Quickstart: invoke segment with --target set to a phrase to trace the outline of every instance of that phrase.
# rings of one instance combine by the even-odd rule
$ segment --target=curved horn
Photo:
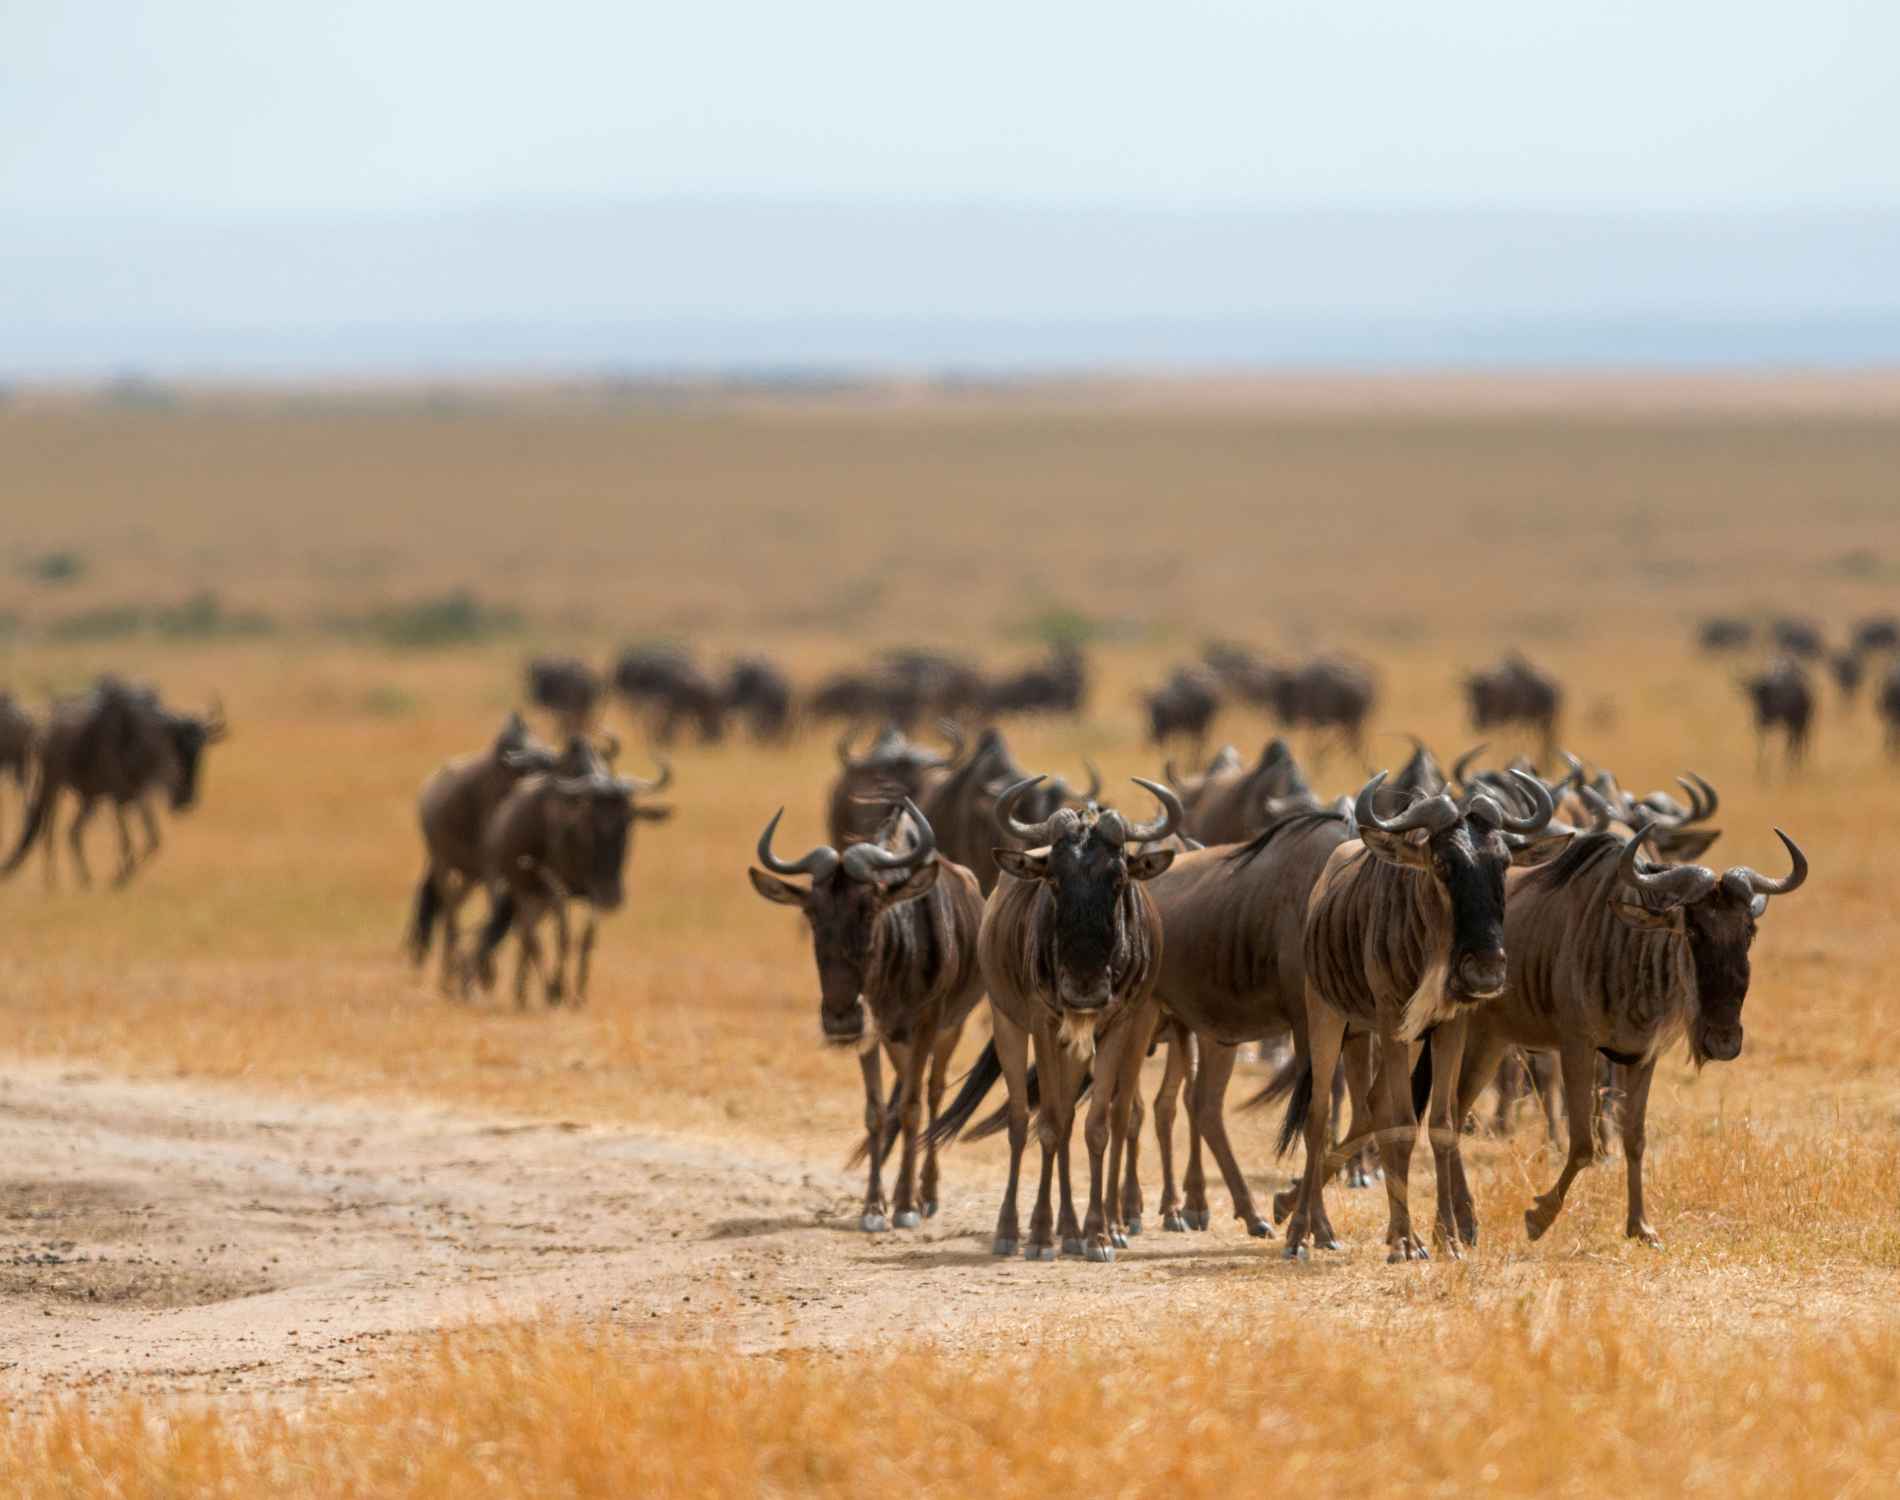
[[[1132,823],[1118,815],[1112,822],[1105,817],[1099,825],[1106,832],[1118,825],[1123,836],[1116,840],[1110,831],[1109,836],[1113,842],[1145,843],[1167,838],[1178,830],[1184,820],[1184,808],[1178,796],[1167,786],[1139,777],[1132,777],[1132,781],[1146,790],[1163,806],[1163,816],[1145,823]]]
[[[659,775],[657,779],[650,781],[634,778],[626,778],[630,791],[643,794],[660,792],[671,784],[673,774],[671,762],[667,757],[656,753],[655,760],[659,768]],[[619,745],[615,741],[615,753]],[[606,758],[613,759],[610,753]]]
[[[1654,872],[1639,871],[1636,865],[1638,852],[1650,831],[1646,824],[1634,832],[1626,842],[1618,862],[1616,882],[1611,891],[1624,886],[1633,886],[1645,897],[1644,905],[1652,910],[1660,911],[1693,902],[1707,895],[1716,883],[1712,872],[1700,866],[1677,866]]]
[[[1531,814],[1521,817],[1509,810],[1503,810],[1501,822],[1504,830],[1512,834],[1527,835],[1539,833],[1550,823],[1555,811],[1554,802],[1547,787],[1538,776],[1513,768],[1509,773],[1523,794],[1530,798]]]
[[[1013,806],[1023,793],[1046,780],[1046,776],[1040,774],[1021,779],[1005,789],[998,798],[993,809],[993,821],[1004,836],[1012,840],[1025,840],[1031,848],[1039,847],[1050,838],[1053,824],[1058,814],[1034,824],[1019,823],[1013,816]]]
[[[1739,876],[1752,894],[1762,896],[1783,896],[1791,893],[1804,884],[1809,872],[1808,860],[1798,846],[1781,828],[1774,831],[1785,847],[1792,862],[1792,869],[1789,875],[1778,880],[1763,875],[1746,867],[1737,867],[1728,871],[1724,877],[1724,884]]]
[[[1594,833],[1608,832],[1616,817],[1615,811],[1607,800],[1587,785],[1579,785],[1576,789],[1577,795],[1593,816],[1593,825],[1590,831]]]
[[[1701,823],[1713,817],[1719,806],[1719,799],[1713,787],[1693,770],[1676,779],[1690,796],[1694,808],[1686,822]]]
[[[617,759],[622,747],[618,737],[611,734],[602,735],[596,742],[595,750],[603,761],[610,763]]]
[[[1428,828],[1435,833],[1456,823],[1460,815],[1456,804],[1442,793],[1420,799],[1391,821],[1380,819],[1374,807],[1374,797],[1388,777],[1389,772],[1381,770],[1361,790],[1353,804],[1354,819],[1359,826],[1373,828],[1389,834],[1403,834],[1419,828]]]
[[[1076,799],[1088,803],[1093,803],[1097,801],[1102,790],[1102,778],[1100,770],[1090,758],[1083,756],[1083,763],[1089,777],[1089,787],[1087,793]]]
[[[760,863],[769,871],[782,876],[799,875],[810,875],[815,883],[827,877],[837,865],[839,856],[830,846],[819,845],[796,862],[787,862],[775,857],[771,848],[773,837],[785,811],[782,807],[770,821],[761,835],[756,848],[756,853]]]
[[[1471,763],[1489,747],[1487,743],[1481,742],[1458,757],[1453,765],[1451,775],[1451,785],[1462,792],[1468,782],[1468,773]]]
[[[211,705],[203,725],[208,740],[215,741],[226,737],[229,731],[221,696],[213,694]]]
[[[840,857],[846,876],[862,881],[874,880],[877,872],[912,868],[924,862],[936,850],[936,838],[933,828],[912,800],[907,797],[902,800],[902,808],[918,831],[918,843],[911,850],[899,852],[889,851],[876,841],[867,841],[852,845]]]

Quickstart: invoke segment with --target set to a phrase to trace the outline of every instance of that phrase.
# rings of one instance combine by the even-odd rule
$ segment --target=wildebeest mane
[[[1252,863],[1276,838],[1289,831],[1303,831],[1331,821],[1347,822],[1346,816],[1333,807],[1325,810],[1295,813],[1273,823],[1254,837],[1225,856],[1226,861],[1239,869]]]

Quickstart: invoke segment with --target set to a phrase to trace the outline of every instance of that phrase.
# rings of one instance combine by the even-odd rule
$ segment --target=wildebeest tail
[[[1426,1042],[1420,1049],[1420,1055],[1414,1066],[1411,1081],[1414,1112],[1417,1117],[1423,1118],[1428,1108],[1433,1088],[1433,1074],[1432,1047],[1428,1035]]]
[[[902,1080],[901,1074],[893,1083],[881,1122],[878,1155],[878,1164],[882,1167],[899,1133]],[[847,1161],[847,1168],[860,1165],[868,1160],[870,1153],[870,1140],[867,1134]]]
[[[1008,1107],[1006,1103],[965,1132],[965,1138],[971,1140],[981,1139],[1001,1132],[1008,1124]],[[1040,1083],[1037,1068],[1032,1064],[1026,1075],[1027,1107],[1032,1117],[1040,1107]],[[1092,1069],[1084,1072],[1076,1096],[1076,1104],[1086,1097],[1092,1086]]]
[[[426,868],[417,888],[407,940],[414,962],[419,966],[427,959],[435,923],[441,907],[440,894],[430,872]]]
[[[1281,1067],[1265,1089],[1245,1104],[1247,1108],[1258,1107],[1285,1096],[1289,1101],[1282,1118],[1276,1144],[1276,1156],[1285,1156],[1295,1141],[1302,1137],[1312,1107],[1314,1079],[1310,1062],[1296,1055]]]
[[[506,937],[515,916],[515,901],[513,892],[504,886],[496,889],[491,898],[491,909],[480,938],[478,948],[478,957],[493,952]]]
[[[995,1044],[992,1039],[985,1047],[963,1081],[956,1097],[927,1133],[927,1141],[934,1145],[943,1145],[955,1139],[972,1117],[989,1091],[1003,1074]]]
[[[53,799],[53,790],[50,779],[43,770],[39,776],[28,806],[25,822],[13,851],[4,864],[0,866],[0,876],[11,875],[26,859],[32,847],[46,831],[48,815]]]

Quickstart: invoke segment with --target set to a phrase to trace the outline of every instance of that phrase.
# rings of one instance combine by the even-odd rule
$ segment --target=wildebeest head
[[[1783,830],[1775,830],[1793,862],[1790,875],[1775,880],[1746,867],[1733,867],[1719,877],[1705,866],[1644,867],[1637,854],[1648,834],[1640,827],[1626,842],[1608,900],[1620,919],[1638,928],[1669,930],[1686,935],[1694,965],[1698,1005],[1690,1027],[1690,1046],[1697,1063],[1732,1060],[1741,1053],[1744,1037],[1741,1014],[1750,978],[1750,946],[1769,897],[1790,894],[1805,882],[1809,866],[1801,850]]]
[[[933,829],[913,802],[906,798],[872,840],[851,844],[841,852],[822,844],[795,861],[780,860],[772,851],[772,840],[785,810],[776,813],[760,837],[756,855],[765,869],[747,869],[754,889],[767,900],[799,908],[810,926],[820,986],[820,1024],[825,1041],[845,1047],[865,1041],[864,976],[877,922],[892,906],[924,896],[936,883],[942,867],[935,857],[936,841]],[[810,887],[798,886],[780,876],[809,876]],[[917,832],[907,843],[901,828],[906,817]]]
[[[208,715],[200,716],[162,711],[163,734],[170,744],[164,780],[173,811],[185,811],[195,803],[203,751],[208,746],[226,738],[229,732],[221,702],[214,700]]]
[[[1179,798],[1165,786],[1140,778],[1132,778],[1163,804],[1163,816],[1146,823],[1132,823],[1112,808],[1060,808],[1038,823],[1020,823],[1013,815],[1017,803],[1044,778],[1037,775],[1014,784],[999,797],[993,817],[1004,837],[1030,847],[999,846],[993,853],[1002,869],[1018,879],[1045,883],[1054,903],[1053,984],[1056,1005],[1065,1012],[1097,1012],[1110,1005],[1116,981],[1132,958],[1127,908],[1122,898],[1130,883],[1151,879],[1166,870],[1176,856],[1172,849],[1140,849],[1140,845],[1168,838],[1180,828],[1184,812]]]
[[[1555,805],[1540,779],[1517,770],[1511,773],[1531,811],[1523,814],[1502,804],[1488,789],[1478,789],[1457,800],[1444,793],[1421,798],[1393,819],[1381,818],[1374,805],[1387,776],[1382,770],[1363,787],[1353,807],[1359,838],[1375,857],[1394,865],[1422,872],[1433,881],[1452,918],[1445,991],[1453,1000],[1474,1001],[1494,997],[1505,987],[1506,965],[1503,930],[1505,871],[1512,865],[1536,865],[1556,856],[1574,834],[1568,826],[1550,827]]]
[[[672,815],[671,807],[640,805],[638,796],[662,790],[671,780],[670,767],[663,765],[661,778],[650,782],[613,775],[589,745],[587,754],[593,763],[577,775],[550,774],[551,842],[561,878],[568,883],[571,894],[580,896],[600,910],[616,910],[624,900],[624,867],[629,853],[633,823],[637,821],[663,821]]]

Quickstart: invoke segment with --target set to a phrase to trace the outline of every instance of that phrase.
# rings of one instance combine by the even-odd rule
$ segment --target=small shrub
[[[272,633],[276,623],[267,615],[257,611],[228,612],[215,592],[203,589],[178,605],[155,611],[152,623],[160,634],[177,638],[207,638],[255,636]]]
[[[118,639],[137,634],[145,628],[148,622],[146,611],[135,605],[109,605],[81,611],[54,619],[46,628],[46,635],[54,641],[82,642]]]
[[[505,607],[489,606],[468,590],[461,590],[375,611],[362,622],[368,634],[384,644],[404,648],[423,648],[476,643],[520,630],[522,621],[518,612]]]
[[[75,582],[87,572],[87,561],[83,554],[72,550],[55,550],[32,557],[23,566],[23,573],[33,581],[51,586],[63,586]]]

